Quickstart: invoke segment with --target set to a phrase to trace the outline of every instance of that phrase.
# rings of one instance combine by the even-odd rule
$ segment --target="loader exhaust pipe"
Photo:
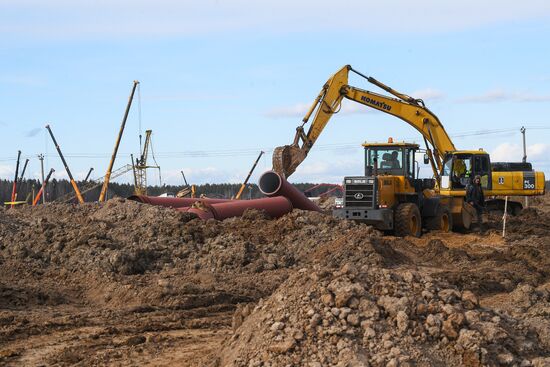
[[[261,192],[268,197],[284,196],[289,200],[294,208],[312,211],[322,211],[319,207],[305,196],[305,195],[280,175],[273,171],[267,171],[260,177],[258,185]]]

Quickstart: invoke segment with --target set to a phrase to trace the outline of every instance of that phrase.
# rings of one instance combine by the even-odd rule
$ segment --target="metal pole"
[[[36,206],[36,205],[40,199],[41,196],[43,198],[45,195],[45,189],[48,182],[51,176],[55,171],[52,167],[50,171],[48,174],[45,179],[45,180],[42,181],[42,185],[41,188],[34,199],[32,203],[32,206]]]
[[[12,188],[11,203],[12,201],[11,208],[15,207],[14,206],[13,202],[15,202],[16,198],[17,183],[18,179],[18,175],[20,160],[21,152],[19,149],[17,158],[15,174]]]
[[[260,159],[264,153],[262,150],[254,163],[245,180],[241,186],[236,196],[235,195],[235,199],[239,200],[252,174]]]
[[[29,160],[28,158],[27,158],[24,164],[23,169],[21,175],[19,179],[19,183],[21,183],[23,181],[27,166],[28,166]]]
[[[187,187],[189,186],[183,171],[182,169],[181,173],[186,187]]]
[[[38,157],[41,163],[41,173],[42,191],[43,189],[42,198],[42,203],[44,204],[46,201],[45,195],[46,185],[44,178],[44,155],[42,154],[41,153]]]
[[[520,132],[522,133],[523,147],[523,157],[522,162],[525,163],[526,163],[527,159],[526,144],[526,139],[525,134],[526,130],[525,127],[521,127]]]
[[[84,180],[84,182],[88,181],[88,178],[89,180],[91,174],[94,169],[95,168],[91,167],[88,172]]]
[[[526,128],[522,126],[520,130],[521,134],[522,132],[523,151],[523,155],[522,162],[525,163],[527,162],[526,142]],[[529,201],[527,196],[525,196],[524,199],[525,207],[528,207],[529,205]]]
[[[81,204],[85,202],[76,183],[62,153],[58,144],[53,134],[49,125],[46,125],[46,129],[47,129],[54,143],[56,149],[64,165],[66,171],[68,175],[72,186],[75,192],[76,196],[78,200]]]
[[[505,199],[504,213],[503,218],[503,226],[502,237],[505,237],[506,224],[507,214],[507,210],[508,196],[506,196]]]
[[[107,191],[112,170],[116,157],[125,126],[129,112],[135,92],[136,88],[140,81],[134,80],[134,82],[124,115],[114,149],[105,177],[104,181],[103,186],[100,193],[99,200],[101,202],[105,200],[105,196]]]
[[[18,181],[16,189],[15,200],[17,200],[17,197],[19,193],[19,190],[22,185],[23,180],[29,161],[28,157],[25,161],[22,171],[21,175],[18,179]]]

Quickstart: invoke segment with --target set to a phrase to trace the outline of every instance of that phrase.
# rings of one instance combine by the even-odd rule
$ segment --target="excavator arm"
[[[438,118],[425,106],[423,101],[398,92],[371,77],[368,77],[353,69],[350,65],[346,65],[333,75],[326,83],[310,108],[303,120],[303,124],[297,128],[294,142],[290,145],[278,147],[273,152],[273,169],[288,178],[306,157],[332,116],[340,111],[342,100],[345,98],[399,118],[413,127],[423,135],[435,176],[441,171],[443,158],[446,153],[456,150],[450,138]],[[348,85],[348,77],[350,71],[354,72],[376,86],[395,96],[395,98],[361,89]],[[304,127],[314,112],[315,116],[306,134]]]

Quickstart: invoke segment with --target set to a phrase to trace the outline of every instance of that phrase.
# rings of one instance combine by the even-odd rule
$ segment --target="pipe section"
[[[140,195],[134,195],[127,198],[131,200],[152,205],[175,208],[189,207],[193,205],[196,201],[203,201],[211,204],[231,201],[228,199],[223,199],[201,198],[184,198],[164,197],[160,197]]]
[[[187,209],[183,208],[177,209],[178,211],[182,211],[195,214],[201,219],[203,220],[216,219],[210,208],[198,208],[192,207]]]
[[[281,197],[266,198],[247,200],[236,200],[228,202],[216,203],[211,203],[200,201],[195,203],[191,208],[183,207],[176,210],[183,212],[195,213],[200,218],[204,220],[210,219],[223,220],[228,218],[241,216],[247,209],[251,209],[264,210],[271,218],[278,218],[292,211],[293,207],[291,203],[287,198],[280,196]]]
[[[225,203],[211,204],[211,210],[215,218],[219,220],[222,220],[227,218],[240,216],[248,209],[264,210],[271,218],[278,218],[292,211],[293,209],[292,203],[286,197],[274,197],[272,198],[265,198],[249,200],[235,201]]]
[[[261,192],[268,197],[275,197],[282,196],[288,199],[292,204],[294,208],[312,211],[322,211],[319,207],[305,196],[305,195],[280,175],[273,171],[267,171],[260,177],[258,185]]]

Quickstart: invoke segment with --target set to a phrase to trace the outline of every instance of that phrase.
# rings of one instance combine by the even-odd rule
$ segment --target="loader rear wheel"
[[[450,211],[447,207],[440,206],[437,211],[436,216],[428,218],[426,221],[426,227],[430,230],[439,230],[445,232],[451,232],[453,225],[452,220],[452,216]]]
[[[422,226],[421,217],[419,209],[417,205],[413,203],[401,203],[397,208],[395,214],[395,234],[398,236],[411,236],[420,237],[421,233]]]

